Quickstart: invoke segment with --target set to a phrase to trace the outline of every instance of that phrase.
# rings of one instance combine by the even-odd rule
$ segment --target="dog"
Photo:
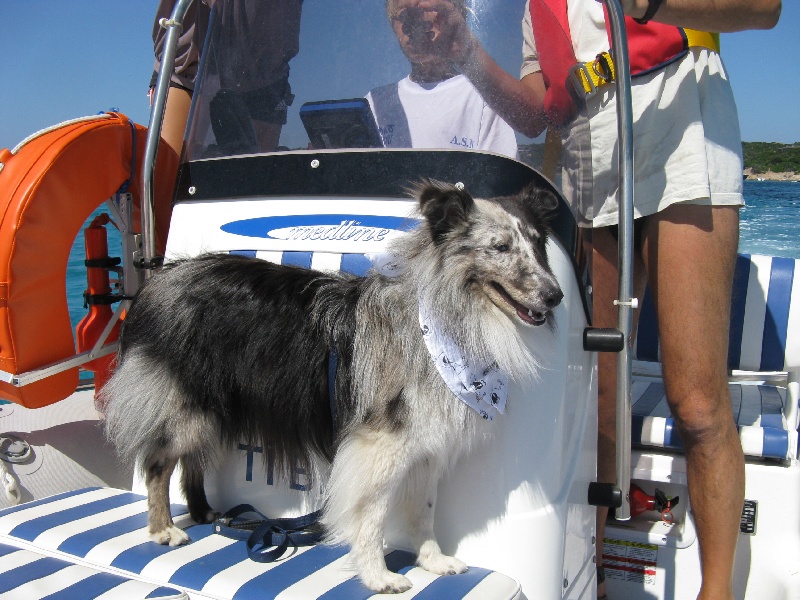
[[[322,521],[327,543],[350,545],[350,557],[364,585],[377,592],[403,592],[412,586],[407,577],[387,570],[383,552],[384,523],[391,510],[405,517],[419,566],[436,574],[457,574],[468,568],[459,559],[444,555],[434,537],[433,520],[438,481],[445,471],[491,429],[486,414],[471,408],[447,387],[423,341],[422,312],[472,361],[493,367],[512,378],[530,375],[534,360],[519,331],[548,323],[563,294],[547,260],[546,246],[557,198],[550,190],[530,186],[515,196],[479,200],[460,188],[428,180],[415,187],[421,225],[389,243],[396,270],[391,276],[372,271],[363,277],[319,272],[235,255],[209,254],[170,263],[148,280],[134,299],[122,327],[115,371],[102,390],[108,435],[122,457],[138,457],[147,486],[150,538],[162,544],[181,545],[189,537],[172,523],[169,508],[169,478],[180,461],[183,487],[192,519],[207,523],[218,515],[210,508],[203,489],[204,471],[216,462],[221,449],[243,442],[265,446],[284,469],[299,463],[309,474],[322,472],[316,465],[328,465]],[[481,384],[493,404],[501,387]],[[329,358],[335,355],[337,366],[332,384],[329,380]]]

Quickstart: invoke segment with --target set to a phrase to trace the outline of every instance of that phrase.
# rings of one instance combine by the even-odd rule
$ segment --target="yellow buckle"
[[[597,89],[591,78],[587,67],[585,63],[576,63],[570,72],[570,79],[576,92],[580,96],[584,96],[588,99],[595,95]]]
[[[614,81],[615,75],[614,65],[611,56],[607,51],[597,55],[595,60],[585,63],[579,63],[575,65],[570,73],[570,78],[578,94],[583,96],[587,99],[595,95],[599,87],[607,83]]]
[[[589,99],[597,93],[597,89],[603,85],[614,81],[616,75],[613,60],[609,52],[602,52],[593,61],[575,64],[570,73],[570,79],[578,95]],[[710,33],[688,29],[684,29],[688,47],[703,47],[719,53],[719,34]]]

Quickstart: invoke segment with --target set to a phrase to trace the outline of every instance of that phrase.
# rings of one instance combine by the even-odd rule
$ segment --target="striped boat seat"
[[[172,505],[175,524],[185,529],[193,542],[179,547],[163,546],[150,541],[146,535],[147,501],[143,495],[109,488],[89,488],[32,502],[0,511],[0,544],[14,554],[17,546],[55,557],[59,564],[73,563],[88,568],[86,579],[99,570],[119,577],[119,585],[134,585],[123,578],[152,586],[142,593],[120,594],[113,598],[171,598],[162,586],[170,586],[189,593],[192,598],[283,599],[366,599],[375,595],[359,583],[347,561],[347,548],[320,545],[289,550],[283,558],[269,564],[249,560],[245,543],[212,533],[211,525],[194,525],[182,505]],[[387,551],[386,560],[390,569],[405,574],[415,586],[403,596],[424,599],[465,598],[518,598],[520,585],[506,575],[473,566],[464,574],[440,577],[414,566],[414,555],[400,551]],[[94,598],[103,595],[88,591],[63,598]],[[0,568],[13,571],[13,563],[3,558]],[[0,587],[11,586],[4,572]],[[39,598],[48,594],[33,594],[16,597]],[[19,564],[28,558],[23,554],[14,559]],[[50,571],[59,569],[46,563]]]
[[[54,557],[0,543],[0,598],[16,598],[30,600],[44,598],[55,600],[92,599],[118,600],[124,598],[140,598],[170,600],[189,600],[185,592],[151,583],[131,579],[119,575],[101,571],[87,566],[79,565]]]
[[[734,415],[745,455],[753,457],[788,459],[797,456],[798,440],[798,430],[790,430],[783,413],[783,408],[786,401],[786,388],[752,383],[730,383],[730,388]],[[683,445],[668,406],[663,382],[645,381],[635,379],[632,388],[632,443],[637,446],[665,448],[683,452]]]
[[[786,387],[734,379],[730,384],[733,410],[746,456],[784,459],[796,458],[798,449],[798,382],[800,378],[800,302],[792,298],[793,292],[800,297],[800,260],[756,255],[739,255],[734,274],[728,365],[731,370],[755,372],[788,372]],[[668,407],[663,384],[652,377],[634,377],[632,433],[633,444],[679,450],[683,448]],[[634,360],[654,363],[661,362],[658,331],[652,298],[648,289],[645,293],[633,351]]]
[[[306,252],[294,251],[267,251],[245,250],[233,250],[231,254],[246,256],[263,259],[278,264],[289,265],[307,268],[311,268],[322,271],[342,271],[359,276],[365,275],[367,271],[373,267],[373,263],[367,255],[356,253]]]

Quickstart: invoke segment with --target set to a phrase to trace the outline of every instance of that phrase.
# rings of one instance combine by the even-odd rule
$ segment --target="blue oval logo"
[[[392,233],[409,231],[417,226],[418,220],[405,217],[370,215],[324,214],[296,215],[262,217],[240,220],[221,225],[220,230],[239,236],[296,241],[348,241],[352,242],[383,241]]]

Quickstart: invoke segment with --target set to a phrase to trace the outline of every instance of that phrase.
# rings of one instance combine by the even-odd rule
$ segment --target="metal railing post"
[[[619,0],[603,0],[608,14],[616,74],[615,79],[619,150],[619,267],[618,314],[618,327],[624,338],[624,348],[618,353],[617,370],[616,461],[617,483],[622,495],[622,506],[616,510],[617,520],[629,520],[630,516],[631,422],[631,352],[629,342],[631,335],[633,315],[637,302],[633,296],[632,258],[633,224],[633,144],[631,86],[627,39],[623,12]]]
[[[139,266],[144,270],[145,278],[149,277],[153,269],[161,265],[161,257],[157,256],[156,243],[153,192],[153,177],[170,79],[174,65],[177,46],[182,29],[183,20],[192,0],[177,0],[169,19],[162,19],[160,24],[167,31],[151,109],[146,141],[142,173],[142,203],[141,210],[142,256]]]

